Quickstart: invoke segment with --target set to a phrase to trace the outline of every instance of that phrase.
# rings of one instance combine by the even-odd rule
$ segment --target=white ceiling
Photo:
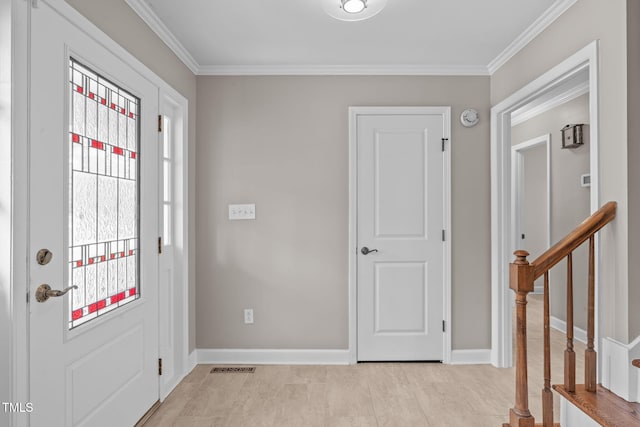
[[[231,0],[126,0],[148,22],[196,74],[261,74],[271,74],[284,70],[298,71],[302,74],[311,74],[313,70],[349,74],[360,73],[368,69],[374,74],[400,74],[403,70],[408,74],[489,74],[493,62],[513,49],[514,43],[526,44],[523,33],[532,32],[547,25],[576,0],[387,0],[386,8],[369,20],[354,22],[343,22],[330,17],[323,11],[323,0],[259,0],[253,1]]]

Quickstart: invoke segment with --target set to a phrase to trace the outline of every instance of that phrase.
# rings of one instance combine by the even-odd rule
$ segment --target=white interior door
[[[357,121],[357,238],[358,243],[357,274],[357,288],[358,334],[357,355],[359,361],[400,360],[443,360],[443,326],[444,288],[443,261],[444,197],[443,182],[444,158],[442,148],[448,109],[434,109],[433,113],[411,114],[359,115]]]
[[[158,225],[158,140],[157,132],[158,89],[130,67],[61,16],[43,0],[31,12],[29,241],[30,269],[30,323],[29,327],[30,397],[34,407],[29,419],[32,426],[129,426],[134,424],[158,398],[158,262],[157,247]],[[78,286],[65,295],[38,302],[35,294],[42,283],[56,290]],[[51,261],[41,266],[35,254],[44,247],[53,253]]]

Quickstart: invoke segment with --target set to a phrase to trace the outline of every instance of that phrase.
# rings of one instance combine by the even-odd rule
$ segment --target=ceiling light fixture
[[[366,9],[367,5],[365,0],[341,0],[342,4],[342,8],[348,13],[359,13]]]
[[[330,16],[336,19],[344,21],[361,21],[372,17],[379,13],[385,6],[388,0],[321,0],[325,12]]]

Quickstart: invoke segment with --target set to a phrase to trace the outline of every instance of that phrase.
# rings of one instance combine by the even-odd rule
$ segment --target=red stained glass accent
[[[91,313],[95,312],[97,309],[97,303],[93,303],[88,306],[88,312]]]
[[[91,145],[94,149],[95,148],[102,150],[104,149],[104,144],[101,142],[94,140],[92,140]]]
[[[111,297],[111,304],[114,304],[124,299],[125,299],[126,293],[127,292],[121,292]]]
[[[83,261],[81,260],[80,260],[76,262],[76,266],[79,267],[81,267],[83,265]]]
[[[83,315],[83,310],[81,309],[77,309],[72,312],[72,320],[76,320],[80,319]]]
[[[110,257],[110,259],[114,259],[116,255],[115,254],[111,254]]]
[[[98,310],[102,309],[106,307],[106,300],[102,300],[97,303],[97,308]]]
[[[89,258],[88,263],[88,264],[92,265],[90,264],[94,264],[94,260],[93,258]]]
[[[101,262],[104,262],[106,260],[106,256],[101,256]]]
[[[116,107],[115,103],[111,103],[111,109],[114,109],[115,111]]]
[[[126,114],[126,112],[125,108],[121,108],[121,112],[122,114]]]
[[[83,93],[83,87],[79,86],[77,88],[77,92],[81,94]]]
[[[77,134],[72,134],[72,142],[77,143],[79,143],[79,135]]]
[[[130,118],[133,118],[134,116],[133,112],[130,112],[129,115]]]
[[[134,250],[133,252],[133,250],[129,250],[129,255],[133,255]]]
[[[123,257],[125,257],[125,252],[121,252],[120,256]]]
[[[129,291],[129,296],[132,296],[136,294],[136,288],[131,288]]]
[[[106,105],[107,101],[106,98],[101,98],[101,103],[102,105]]]
[[[95,94],[92,92],[89,93],[89,98],[91,99],[95,99]]]
[[[137,154],[135,152],[131,152],[131,157],[132,159],[136,159]]]
[[[123,149],[118,147],[113,147],[113,153],[117,155],[123,155]]]

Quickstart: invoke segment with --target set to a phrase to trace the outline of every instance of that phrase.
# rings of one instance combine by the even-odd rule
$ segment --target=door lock
[[[45,248],[40,250],[39,250],[36,256],[36,259],[39,265],[47,265],[51,260],[53,256],[53,253],[49,250]]]

